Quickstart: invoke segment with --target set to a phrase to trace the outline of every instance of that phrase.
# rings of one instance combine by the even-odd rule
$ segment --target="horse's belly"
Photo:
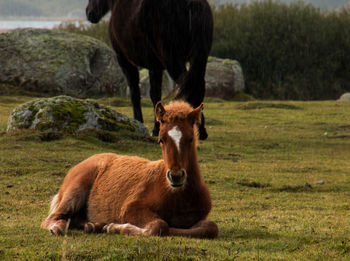
[[[138,66],[149,69],[164,69],[164,67],[158,56],[156,56],[152,50],[153,49],[142,44],[137,44],[136,41],[132,44],[129,43],[127,47],[123,48],[121,48],[123,54],[128,60],[128,61],[136,66]]]

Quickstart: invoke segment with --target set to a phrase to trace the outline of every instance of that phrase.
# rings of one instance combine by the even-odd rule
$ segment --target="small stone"
[[[308,188],[312,188],[312,186],[307,182],[303,185]]]
[[[314,184],[319,185],[324,185],[326,183],[322,180],[318,181]]]
[[[344,93],[343,96],[342,94],[338,100],[339,101],[350,101],[350,92],[346,92],[348,93]]]

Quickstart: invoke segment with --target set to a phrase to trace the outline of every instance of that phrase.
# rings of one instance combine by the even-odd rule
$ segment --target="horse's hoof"
[[[58,226],[55,224],[51,226],[49,230],[52,235],[59,236],[63,236],[65,234],[63,230]]]
[[[157,137],[159,134],[159,129],[157,130],[153,129],[152,134],[153,137]]]
[[[207,132],[205,128],[201,129],[199,131],[199,139],[202,140],[206,140],[208,136]]]
[[[103,228],[103,232],[107,233],[107,234],[111,233],[116,234],[120,234],[120,229],[121,229],[120,227],[121,225],[113,223],[112,223],[105,225]]]
[[[85,224],[84,227],[84,232],[87,233],[94,233],[95,231],[95,225],[93,223],[89,222]]]
[[[102,232],[105,233],[110,233],[110,226],[113,224],[111,223],[110,224],[106,224],[102,229]]]

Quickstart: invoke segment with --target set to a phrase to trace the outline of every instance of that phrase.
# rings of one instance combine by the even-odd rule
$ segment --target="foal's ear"
[[[188,116],[188,118],[191,122],[192,124],[196,124],[200,123],[201,114],[203,109],[203,103],[201,103],[198,107],[193,110]]]
[[[160,100],[156,105],[155,108],[155,113],[156,119],[158,122],[162,122],[163,121],[163,117],[165,113],[165,110]]]

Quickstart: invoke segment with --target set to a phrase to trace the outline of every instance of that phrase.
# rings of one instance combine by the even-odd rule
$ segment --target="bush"
[[[56,28],[59,30],[65,31],[73,33],[81,34],[96,38],[97,39],[101,41],[106,43],[107,45],[111,47],[111,45],[108,30],[108,24],[109,24],[108,20],[103,20],[96,24],[92,24],[84,22],[80,22],[76,23],[68,22],[63,23],[59,26]]]
[[[213,46],[211,55],[226,58],[237,59],[242,65],[246,80],[247,92],[259,98],[270,99],[299,99],[303,100],[328,99],[336,98],[346,91],[350,91],[350,13],[344,10],[337,12],[325,13],[314,7],[300,2],[288,5],[269,0],[262,2],[256,2],[249,5],[227,5],[214,11],[214,23],[215,29]]]
[[[241,63],[245,77],[247,92],[257,98],[270,99],[317,100],[326,99],[335,99],[345,92],[350,91],[350,12],[345,10],[329,12],[324,12],[314,6],[299,2],[288,5],[275,1],[267,0],[262,2],[254,2],[249,5],[227,5],[214,10],[214,40],[211,55],[223,58],[236,59]],[[77,26],[73,24],[62,24],[59,29],[75,33],[79,33],[91,36],[103,41],[110,46],[108,31],[108,21],[105,20],[95,25],[89,25],[81,23]]]

